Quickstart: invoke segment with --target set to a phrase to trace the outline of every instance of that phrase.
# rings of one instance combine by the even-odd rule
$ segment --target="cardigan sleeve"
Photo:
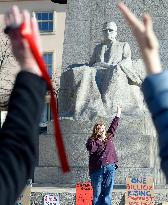
[[[34,169],[35,164],[36,152],[36,147],[35,143],[38,138],[38,127],[41,116],[47,85],[45,81],[41,78],[34,74],[28,72],[22,71],[17,76],[13,90],[10,97],[8,108],[8,113],[5,121],[0,131],[0,193],[1,205],[13,205],[26,184],[27,179],[29,179]]]
[[[114,137],[115,135],[116,130],[118,126],[119,120],[120,118],[116,116],[115,116],[111,123],[111,124],[107,132],[109,135],[110,133],[110,136]]]
[[[153,121],[159,136],[158,141],[160,150],[161,166],[166,176],[166,177],[168,181],[168,73],[167,71],[163,71],[162,73],[150,75],[144,81],[142,85],[142,89],[144,96],[146,102],[149,109],[150,110]]]

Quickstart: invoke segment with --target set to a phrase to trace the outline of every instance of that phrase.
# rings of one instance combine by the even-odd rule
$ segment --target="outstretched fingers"
[[[145,27],[145,34],[148,46],[149,49],[158,48],[159,48],[159,44],[157,39],[153,30],[153,26],[152,19],[149,15],[145,14],[143,20]]]
[[[137,30],[137,29],[142,32],[144,31],[144,27],[143,23],[139,20],[138,19],[128,8],[127,6],[122,3],[121,2],[118,6],[123,15],[127,22],[130,26],[133,31]]]
[[[39,48],[40,53],[42,53],[41,43],[39,30],[37,21],[35,17],[34,16],[31,20],[31,27],[34,39],[38,48]]]
[[[18,7],[17,6],[13,6],[11,10],[11,12],[13,16],[13,22],[16,26],[20,26],[20,25],[22,22],[22,16]]]

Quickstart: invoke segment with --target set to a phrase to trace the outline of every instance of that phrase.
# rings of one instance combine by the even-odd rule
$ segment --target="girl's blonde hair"
[[[96,129],[100,126],[101,126],[105,125],[104,126],[106,125],[102,122],[98,122],[100,123],[97,123],[94,125],[92,133],[91,138],[98,139],[100,135],[98,133],[98,129]],[[106,138],[105,141],[107,138],[107,131],[106,134]]]

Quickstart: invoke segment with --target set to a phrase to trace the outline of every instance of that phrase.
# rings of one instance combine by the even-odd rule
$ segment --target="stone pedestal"
[[[89,180],[88,173],[88,154],[85,147],[85,144],[92,131],[95,122],[103,120],[108,127],[112,119],[106,118],[107,114],[112,118],[117,104],[123,101],[123,107],[126,107],[117,131],[115,143],[117,149],[119,160],[119,166],[116,177],[115,184],[121,185],[125,184],[125,177],[129,175],[132,176],[154,176],[155,184],[160,185],[165,184],[164,176],[160,170],[158,152],[156,132],[147,113],[139,106],[141,95],[137,90],[137,84],[130,84],[127,78],[120,69],[115,73],[115,77],[119,76],[115,83],[110,85],[109,89],[105,89],[117,95],[110,95],[109,104],[115,97],[115,103],[110,105],[106,103],[106,97],[109,97],[102,90],[102,84],[105,85],[101,78],[97,79],[99,71],[95,74],[91,67],[87,69],[84,65],[89,62],[94,50],[95,46],[102,42],[102,25],[107,21],[115,21],[118,27],[118,40],[124,42],[128,42],[132,51],[133,69],[143,81],[144,77],[142,61],[136,60],[140,57],[137,46],[130,31],[124,21],[117,7],[118,1],[104,0],[69,0],[67,6],[67,11],[62,69],[70,74],[65,76],[65,71],[61,77],[61,85],[59,97],[59,113],[62,117],[60,120],[63,136],[71,167],[71,173],[63,176],[57,156],[55,152],[55,147],[52,124],[48,125],[48,132],[46,136],[41,135],[39,143],[39,165],[36,169],[35,174],[35,182],[51,183],[58,184],[69,184],[74,185],[76,182]],[[167,34],[167,28],[162,28],[166,21],[166,9],[165,2],[139,1],[134,5],[130,0],[124,2],[139,16],[145,11],[149,11],[154,18],[154,26],[161,42],[161,53],[163,65],[167,65],[167,38],[165,34]],[[111,76],[111,71],[108,69],[105,77]],[[91,77],[95,80],[91,80],[89,85],[88,81]],[[78,73],[78,68],[83,69]],[[131,105],[131,109],[126,109]],[[70,86],[75,89],[69,89]],[[137,112],[134,111],[137,107]]]
[[[66,185],[74,185],[80,181],[89,181],[88,170],[88,153],[85,146],[86,142],[88,138],[91,134],[93,126],[95,122],[77,121],[73,119],[67,118],[61,118],[60,121],[62,132],[69,161],[71,169],[71,172],[67,174],[63,174],[60,165],[57,154],[55,151],[55,144],[53,136],[53,128],[52,123],[49,124],[48,129],[48,135],[41,135],[39,138],[39,165],[35,171],[35,182],[40,183],[50,183]],[[164,179],[160,171],[156,166],[156,162],[157,154],[156,152],[157,140],[153,132],[152,124],[149,126],[151,122],[149,118],[148,119],[143,117],[135,119],[131,116],[125,116],[123,115],[120,121],[115,138],[115,144],[117,151],[119,159],[119,167],[116,174],[115,183],[117,185],[125,185],[125,180],[126,176],[144,176],[150,176],[154,177],[156,184],[165,184]],[[107,126],[108,126],[112,119],[103,119]],[[151,127],[151,130],[147,130],[146,127]]]
[[[43,188],[37,187],[33,187],[32,190],[31,196],[31,200],[32,204],[34,204],[43,205],[44,197],[46,194],[57,195],[58,193],[60,200],[60,205],[75,205],[76,199],[76,192],[74,188],[70,188],[50,187],[41,187]],[[112,195],[113,199],[112,205],[125,205],[125,189],[119,189],[119,190],[114,188]],[[162,203],[167,201],[168,199],[167,193],[167,189],[155,189],[155,205],[159,205]],[[165,203],[164,205],[166,205]]]

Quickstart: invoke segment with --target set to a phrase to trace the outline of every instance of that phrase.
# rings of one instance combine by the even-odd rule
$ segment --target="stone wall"
[[[117,4],[120,1],[102,0],[69,0],[67,7],[67,14],[65,32],[64,50],[63,57],[63,71],[69,70],[72,65],[86,64],[89,60],[96,44],[100,43],[102,39],[102,27],[105,21],[115,21],[118,27],[118,41],[127,41],[130,45],[132,52],[132,58],[135,60],[140,58],[139,52],[134,39],[130,31],[117,8]],[[158,149],[156,133],[150,118],[149,113],[144,113],[142,109],[139,114],[135,115],[131,111],[121,116],[121,122],[117,131],[115,144],[117,148],[120,164],[116,178],[116,182],[118,185],[125,184],[125,176],[154,176],[155,184],[164,186],[165,180],[159,165],[160,161],[158,155]],[[62,174],[57,155],[55,153],[55,147],[53,147],[53,131],[52,124],[49,124],[47,137],[40,136],[40,152],[39,165],[36,170],[35,175],[35,182],[63,184],[75,184],[76,182],[88,180],[88,154],[86,150],[85,144],[91,132],[96,120],[85,119],[84,121],[80,115],[78,119],[74,119],[68,116],[63,116],[60,120],[62,131],[69,160],[72,172],[65,176]],[[165,66],[167,61],[166,57],[167,53],[166,43],[168,39],[166,36],[167,31],[166,22],[166,12],[167,6],[166,1],[149,1],[145,0],[135,1],[128,0],[124,2],[139,16],[142,16],[142,13],[148,12],[154,17],[154,28],[161,44],[161,53],[163,65]],[[111,115],[103,119],[107,126],[108,126],[113,116]],[[67,95],[64,101],[59,103],[68,104],[69,100]],[[72,79],[68,79],[70,84],[73,84]]]
[[[129,29],[117,8],[117,4],[121,1],[117,0],[91,0],[69,0],[67,7],[67,14],[65,30],[64,50],[63,55],[63,69],[67,69],[68,66],[74,64],[82,64],[88,62],[92,54],[94,48],[96,44],[100,43],[102,39],[102,26],[105,21],[115,21],[118,27],[118,39],[121,41],[127,41],[131,47],[133,60],[140,57],[137,45]],[[168,40],[167,30],[168,18],[167,16],[168,2],[167,0],[126,0],[125,3],[137,16],[141,17],[144,12],[149,14],[153,17],[154,25],[154,29],[158,38],[159,38],[160,45],[161,59],[165,69],[167,65],[168,54],[167,50]]]
[[[59,194],[60,204],[61,205],[73,205],[77,204],[75,202],[76,198],[75,194],[75,190],[74,188],[74,193],[71,193],[73,192],[67,189],[63,191],[63,192],[58,189],[57,193],[55,190],[53,193],[48,191],[49,192],[32,192],[31,197],[31,205],[43,205],[43,199],[46,194],[55,195],[55,193]],[[113,194],[113,205],[124,205],[125,203],[125,194],[124,196],[125,191],[124,189],[118,190],[114,189]],[[166,202],[168,198],[168,194],[165,192],[168,190],[157,189],[159,190],[155,190],[155,205],[159,205],[163,203],[164,202]]]

